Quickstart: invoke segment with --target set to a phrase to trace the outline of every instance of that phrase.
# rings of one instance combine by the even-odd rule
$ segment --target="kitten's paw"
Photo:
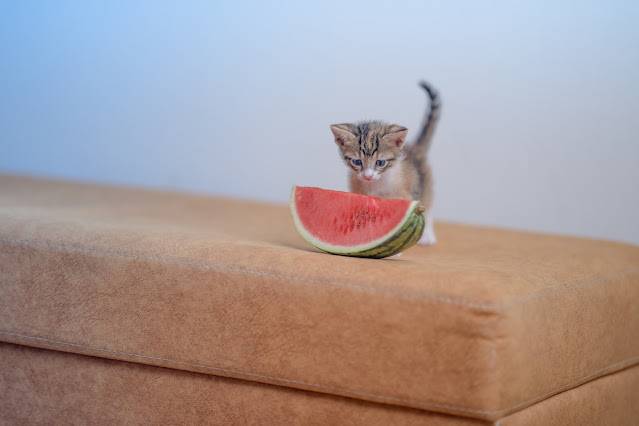
[[[402,254],[404,252],[401,252],[397,254],[389,257],[389,259],[395,258],[399,258]]]
[[[426,216],[426,222],[424,231],[422,237],[418,240],[417,245],[434,245],[437,241],[434,230],[433,218],[429,212]]]
[[[433,230],[426,228],[422,236],[418,241],[417,244],[420,245],[434,245],[437,241],[436,237]]]

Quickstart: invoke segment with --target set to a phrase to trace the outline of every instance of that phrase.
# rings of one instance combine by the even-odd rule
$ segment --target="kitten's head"
[[[386,170],[390,169],[400,157],[407,133],[407,128],[396,125],[388,125],[384,123],[374,121],[372,122],[362,122],[355,124],[338,124],[330,126],[335,138],[335,142],[339,148],[345,162],[357,175],[363,181],[371,181],[378,180]]]

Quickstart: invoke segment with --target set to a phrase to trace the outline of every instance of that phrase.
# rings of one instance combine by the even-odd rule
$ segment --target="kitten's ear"
[[[352,124],[337,124],[330,126],[332,133],[334,134],[335,142],[338,146],[342,147],[346,144],[356,139],[356,134],[355,136],[356,129]]]
[[[393,144],[397,147],[400,148],[404,145],[408,130],[404,127],[397,125],[391,125],[386,127],[386,132],[382,139],[387,142]]]

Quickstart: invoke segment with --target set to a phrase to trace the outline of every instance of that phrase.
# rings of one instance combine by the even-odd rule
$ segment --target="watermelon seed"
[[[356,213],[355,217],[359,217],[359,213]]]
[[[358,222],[357,225],[357,227],[360,227],[361,224]]]
[[[374,223],[376,219],[376,217],[373,217],[372,220]]]

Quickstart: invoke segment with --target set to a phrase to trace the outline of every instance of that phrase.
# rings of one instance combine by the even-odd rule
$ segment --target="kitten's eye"
[[[377,160],[376,162],[376,166],[379,167],[383,167],[386,163],[386,161],[384,160]]]
[[[359,159],[351,159],[351,163],[355,166],[360,167],[358,166],[362,166],[362,161]]]

